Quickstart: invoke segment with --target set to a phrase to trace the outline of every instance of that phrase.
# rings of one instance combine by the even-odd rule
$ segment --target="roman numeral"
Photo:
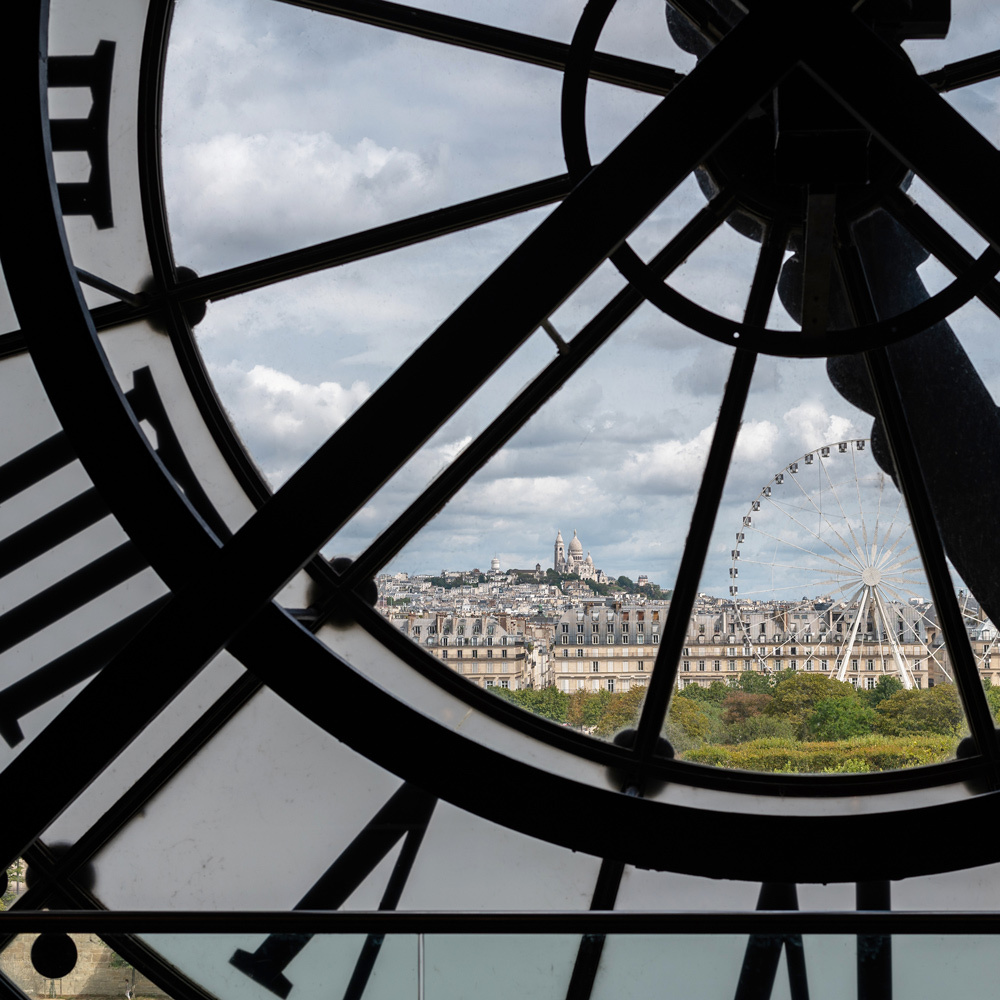
[[[50,119],[52,150],[86,152],[90,161],[91,169],[87,182],[57,183],[63,215],[90,215],[98,229],[112,228],[113,224],[108,141],[110,103],[115,47],[114,41],[101,40],[92,55],[55,56],[48,59],[48,85],[52,88],[90,88],[92,105],[86,118],[66,119]]]
[[[406,838],[380,903],[379,909],[395,909],[411,869],[437,800],[411,785],[405,783],[375,815],[294,908],[333,910],[338,909],[384,858],[401,838]],[[311,939],[311,935],[289,934],[272,934],[252,953],[239,948],[230,959],[231,964],[279,997],[286,999],[294,984],[284,975],[285,969]],[[382,943],[382,935],[369,935],[363,947],[345,995],[345,1000],[354,1000],[361,995],[373,967]]]
[[[0,735],[11,747],[25,738],[18,722],[23,716],[99,671],[115,652],[145,624],[162,605],[164,597],[136,611],[0,691]],[[0,654],[146,569],[147,563],[133,543],[126,541],[0,615]],[[96,489],[90,488],[0,540],[0,579],[109,516],[109,511]],[[133,388],[125,394],[138,420],[146,420],[156,433],[156,450],[170,473],[205,520],[224,538],[230,534],[197,479],[174,432],[148,367],[133,373]],[[75,454],[62,431],[0,467],[0,502],[7,500],[75,461]]]

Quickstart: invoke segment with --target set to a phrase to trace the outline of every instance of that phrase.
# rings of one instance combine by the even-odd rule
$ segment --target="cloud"
[[[867,432],[859,434],[853,421],[848,417],[830,413],[820,401],[813,399],[804,402],[786,412],[783,419],[793,442],[801,447],[802,451],[854,437],[867,437]]]
[[[358,381],[347,388],[335,382],[324,382],[314,385],[301,382],[282,372],[260,365],[246,371],[235,364],[225,366],[210,366],[210,372],[218,388],[233,422],[251,453],[273,486],[277,487],[371,395],[368,384]]]
[[[365,137],[348,147],[337,143],[329,133],[277,131],[249,135],[227,132],[172,150],[169,185],[185,192],[185,197],[174,202],[172,221],[188,247],[186,256],[197,263],[206,246],[223,247],[232,260],[270,253],[279,239],[290,249],[382,223],[408,213],[441,191],[444,149],[431,156],[393,147],[386,148]],[[213,256],[208,266],[219,266]]]

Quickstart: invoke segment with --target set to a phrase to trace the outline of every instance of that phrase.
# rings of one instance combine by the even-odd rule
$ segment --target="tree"
[[[820,674],[796,671],[789,671],[779,678],[773,692],[773,700],[767,707],[767,714],[786,719],[793,727],[800,739],[806,735],[805,724],[819,702],[831,698],[858,699],[858,694],[851,684],[838,681]]]
[[[773,696],[769,694],[729,690],[722,704],[722,719],[728,725],[738,723],[748,718],[760,715],[773,700]]]
[[[900,691],[884,701],[877,707],[876,730],[887,735],[926,734],[957,735],[963,726],[964,716],[954,684],[943,684],[924,690],[914,689]]]
[[[767,694],[771,693],[774,687],[774,675],[757,672],[750,670],[744,670],[734,686],[741,691],[752,693],[762,693]]]
[[[713,729],[712,720],[699,703],[679,694],[672,699],[664,729],[664,733],[677,752],[700,746],[709,739]]]
[[[702,687],[694,684],[690,684],[684,688],[683,696],[691,700],[710,703],[720,707],[732,690],[727,685],[720,681],[714,681],[707,687]]]
[[[512,703],[525,710],[559,723],[565,723],[570,699],[569,695],[551,685],[539,690],[529,689],[515,690],[505,689],[496,686],[486,689],[497,697]]]
[[[888,675],[881,678],[873,690],[861,692],[863,700],[873,709],[893,695],[904,689],[902,681],[894,675]]]
[[[795,730],[787,720],[763,714],[759,714],[746,717],[728,726],[726,742],[734,744],[744,743],[766,738],[775,738],[791,740],[795,737]]]
[[[610,738],[623,729],[635,728],[646,694],[646,688],[642,686],[633,686],[628,691],[613,694],[606,705],[605,710],[595,729],[595,734],[603,738]]]
[[[857,736],[870,735],[874,730],[876,715],[875,710],[858,699],[834,697],[820,700],[805,721],[804,728],[808,738],[821,741],[845,740]]]

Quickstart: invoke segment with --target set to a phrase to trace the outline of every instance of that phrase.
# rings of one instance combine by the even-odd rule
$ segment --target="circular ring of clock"
[[[627,143],[583,179],[517,253],[494,273],[273,497],[255,482],[198,363],[184,304],[192,295],[171,259],[157,165],[158,113],[171,3],[151,3],[140,76],[140,165],[155,292],[135,308],[156,311],[158,326],[168,329],[204,421],[258,510],[234,531],[199,503],[197,484],[155,450],[107,363],[74,271],[58,214],[47,123],[41,104],[11,112],[11,134],[25,153],[16,166],[18,188],[36,216],[34,257],[29,267],[9,238],[3,243],[4,267],[35,366],[73,449],[119,522],[171,592],[124,641],[72,704],[103,719],[140,662],[144,679],[127,723],[140,729],[223,648],[315,724],[385,768],[464,809],[561,846],[646,867],[737,878],[826,881],[891,878],[997,860],[1000,848],[979,837],[960,858],[928,853],[904,833],[929,820],[973,827],[993,815],[995,793],[987,791],[998,755],[979,725],[980,756],[912,772],[826,778],[736,774],[660,758],[655,751],[660,721],[640,723],[639,737],[628,746],[599,743],[498,704],[441,668],[365,604],[349,566],[339,573],[313,554],[396,467],[397,457],[382,454],[335,490],[323,488],[345,455],[360,454],[380,431],[380,402],[412,381],[416,369],[447,357],[463,339],[470,320],[502,303],[510,322],[511,344],[482,344],[484,372],[498,368],[517,339],[532,332],[573,282],[612,251],[628,222],[609,215],[588,238],[567,245],[581,216],[608,204],[608,190],[638,168]],[[304,566],[327,592],[323,604],[349,611],[348,650],[332,632],[328,641],[274,603],[274,595]],[[52,776],[44,794],[53,807],[79,794],[85,763],[68,758],[58,743],[35,738],[7,769],[10,780],[46,767]],[[483,720],[484,736],[473,738],[428,710],[418,710],[356,664],[371,650],[385,678],[417,677],[425,688]],[[787,840],[870,838],[900,844],[892,859],[845,857],[832,852],[790,859],[773,834],[779,827]],[[392,444],[400,460],[468,397],[457,394],[432,403],[418,426],[398,429]],[[37,74],[38,24],[19,10],[16,55],[6,70],[14,79]],[[564,245],[568,250],[544,281],[509,295],[537,259]],[[126,739],[111,726],[97,728],[87,755],[112,761]],[[648,693],[665,707],[674,682],[668,663]],[[737,827],[741,839],[766,846],[752,856],[733,858],[727,848]],[[44,302],[33,293],[32,269],[42,265],[49,279]],[[317,678],[335,682],[342,699],[317,698]],[[729,399],[719,420],[737,431],[740,416]],[[557,763],[578,760],[581,778],[558,773]],[[688,569],[676,592],[692,591],[698,571]],[[360,697],[371,707],[364,719],[348,708]],[[710,464],[704,492],[726,471]],[[622,774],[632,789],[648,786],[649,797],[624,793]],[[689,846],[679,853],[670,848],[681,829]],[[647,165],[644,184],[660,194]],[[404,741],[387,741],[386,732],[407,734]],[[640,210],[626,198],[623,217]]]

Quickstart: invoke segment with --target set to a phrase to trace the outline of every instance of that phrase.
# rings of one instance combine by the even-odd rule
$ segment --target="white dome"
[[[576,530],[574,528],[574,535],[569,544],[569,552],[573,554],[577,554],[582,558],[583,551],[582,548],[582,544],[578,538]]]

